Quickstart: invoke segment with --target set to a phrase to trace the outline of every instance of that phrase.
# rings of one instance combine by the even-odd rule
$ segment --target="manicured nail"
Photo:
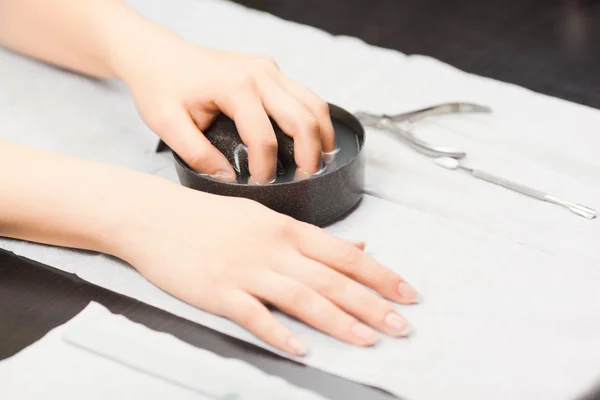
[[[338,152],[339,154],[340,149],[338,146],[334,151],[328,152],[322,152],[321,154],[322,158],[325,163],[325,164],[329,164],[335,160],[335,157]]]
[[[248,184],[259,185],[271,184],[275,182],[276,180],[276,176],[266,181],[259,180],[254,178],[251,176],[248,181]]]
[[[224,170],[220,170],[213,174],[200,174],[200,175],[208,177],[215,180],[227,182],[233,182],[237,179],[236,175],[231,173],[231,172]]]
[[[312,175],[299,168],[297,168],[294,175],[294,180],[299,181],[297,180],[302,180],[307,179]]]
[[[327,165],[326,164],[322,162],[319,171],[318,169],[315,173],[311,173],[307,172],[300,168],[297,168],[295,172],[295,177],[294,175],[295,180],[302,180],[307,179],[311,177],[321,175],[325,173],[327,169]]]
[[[324,174],[327,170],[327,165],[324,163],[322,163],[321,167],[318,171],[313,174],[312,175],[312,176],[316,176]]]
[[[397,289],[400,295],[402,300],[406,302],[413,303],[418,303],[419,301],[419,293],[411,286],[407,283],[405,282],[400,282]]]
[[[363,324],[359,323],[355,323],[352,327],[351,330],[354,335],[361,340],[371,345],[376,343],[379,339],[375,331]]]
[[[385,318],[384,322],[386,326],[390,331],[393,335],[400,336],[407,336],[410,331],[410,325],[407,320],[395,312],[390,312]]]
[[[308,346],[302,341],[294,336],[290,336],[287,341],[287,345],[293,353],[299,356],[303,356],[307,354],[308,352]]]
[[[237,178],[236,174],[229,171],[223,170],[219,171],[213,175],[214,178],[222,181],[231,182],[235,181]]]

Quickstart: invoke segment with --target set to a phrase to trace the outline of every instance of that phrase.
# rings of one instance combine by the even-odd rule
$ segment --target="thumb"
[[[182,108],[170,114],[168,123],[163,125],[167,128],[161,132],[157,132],[169,147],[175,151],[192,169],[199,173],[205,174],[219,180],[231,182],[236,180],[236,175],[235,171],[225,156],[202,134],[185,108]]]

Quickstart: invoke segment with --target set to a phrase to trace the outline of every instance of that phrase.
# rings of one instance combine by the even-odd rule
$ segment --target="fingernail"
[[[322,152],[321,154],[322,158],[325,163],[325,164],[329,164],[335,160],[336,153],[337,154],[340,150],[340,148],[338,146],[334,151],[328,152]]]
[[[304,342],[297,338],[293,336],[290,336],[287,341],[287,345],[295,355],[303,356],[306,355],[308,351],[308,347]]]
[[[227,182],[231,182],[236,181],[237,177],[236,175],[231,173],[231,172],[224,170],[220,170],[213,174],[199,174],[201,175],[209,177],[209,178],[221,181]]]
[[[368,344],[375,344],[379,339],[375,331],[363,324],[359,323],[355,323],[351,329],[352,333],[358,338]]]
[[[402,336],[407,336],[410,330],[410,325],[407,320],[395,312],[390,312],[385,318],[384,322],[386,326],[391,332],[393,335]]]
[[[236,174],[233,173],[229,171],[223,170],[221,170],[214,174],[214,178],[224,181],[231,182],[236,180],[237,178]]]
[[[297,168],[294,175],[294,179],[297,180],[302,180],[307,179],[312,175],[299,168]]]
[[[271,184],[275,182],[277,178],[277,176],[276,175],[265,181],[257,179],[252,176],[251,175],[248,181],[249,184],[260,185],[267,184]]]
[[[318,171],[313,174],[312,175],[312,176],[316,176],[321,175],[325,173],[327,169],[327,164],[325,164],[324,161],[321,165],[321,167]]]
[[[406,302],[414,303],[418,303],[420,299],[419,297],[420,297],[419,293],[411,286],[407,283],[405,282],[400,282],[397,289],[400,295],[402,300]]]
[[[256,179],[251,176],[248,180],[248,184],[255,185],[263,185],[269,183],[258,179]]]
[[[319,169],[314,173],[310,173],[300,168],[297,168],[295,174],[295,179],[298,180],[302,180],[307,179],[311,177],[321,175],[325,173],[327,169],[327,165],[323,163],[321,163],[320,169]]]

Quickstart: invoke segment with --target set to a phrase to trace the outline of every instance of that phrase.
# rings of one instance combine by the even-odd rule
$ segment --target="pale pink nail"
[[[234,182],[237,178],[235,174],[229,171],[224,170],[220,170],[215,174],[213,176],[215,179],[227,182]]]
[[[410,330],[410,325],[407,320],[395,312],[390,312],[385,318],[384,322],[387,327],[392,333],[393,335],[400,336],[407,336]]]
[[[290,336],[287,341],[287,345],[291,350],[293,353],[299,356],[303,356],[307,354],[308,350],[308,346],[302,341],[294,336]]]
[[[379,339],[375,331],[367,326],[363,324],[359,323],[355,323],[351,329],[352,333],[358,338],[368,344],[375,344]]]
[[[275,182],[277,178],[276,175],[266,181],[262,181],[257,179],[252,176],[250,176],[248,180],[248,184],[258,185],[262,185],[271,184]]]
[[[231,173],[232,172],[224,171],[220,170],[213,174],[200,174],[200,175],[209,177],[209,178],[220,181],[227,182],[233,182],[237,179],[236,175]]]
[[[419,302],[419,293],[411,286],[408,283],[404,282],[400,282],[397,289],[400,295],[402,300],[409,303],[415,303]]]

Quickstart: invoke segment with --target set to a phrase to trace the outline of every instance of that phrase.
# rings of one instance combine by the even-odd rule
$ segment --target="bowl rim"
[[[297,185],[301,183],[305,183],[321,179],[345,168],[350,164],[355,162],[363,150],[366,140],[366,136],[364,128],[356,116],[342,108],[334,104],[328,103],[330,111],[331,118],[349,127],[359,138],[359,146],[358,151],[343,164],[333,171],[317,175],[313,175],[305,179],[297,181],[282,182],[262,185],[244,183],[219,181],[197,172],[190,168],[187,164],[175,151],[171,151],[174,158],[177,163],[188,172],[200,179],[215,183],[221,185],[233,187],[254,187],[258,188],[279,187],[291,185]]]

